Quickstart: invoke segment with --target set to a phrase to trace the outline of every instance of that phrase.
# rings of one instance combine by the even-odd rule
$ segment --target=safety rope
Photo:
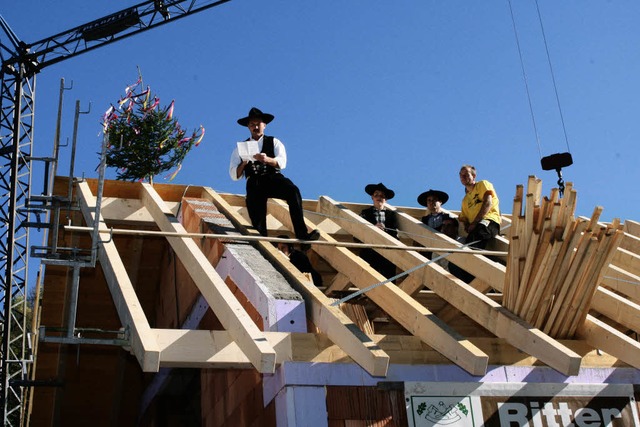
[[[364,288],[357,291],[331,304],[333,306],[346,302],[382,285],[393,281],[397,279],[408,275],[434,262],[436,262],[449,256],[452,253],[445,253],[424,263],[418,265],[410,269],[400,273],[387,279]],[[479,242],[480,241],[476,241],[461,246],[461,249],[470,247],[469,246]]]

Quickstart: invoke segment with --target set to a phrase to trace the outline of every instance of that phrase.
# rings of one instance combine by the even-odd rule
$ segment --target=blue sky
[[[531,0],[512,0],[539,141],[534,131],[508,1],[428,0],[315,2],[283,0],[235,0],[223,5],[81,55],[44,69],[37,77],[34,155],[51,155],[60,77],[74,88],[65,92],[62,139],[72,138],[74,102],[79,99],[83,111],[91,104],[91,112],[80,117],[76,175],[96,176],[101,115],[136,79],[139,66],[145,81],[167,106],[175,98],[175,115],[189,130],[204,124],[207,133],[201,145],[191,152],[173,183],[211,186],[217,191],[244,194],[244,182],[232,182],[228,175],[229,157],[235,142],[249,136],[235,121],[254,106],[277,116],[265,131],[280,138],[287,147],[290,162],[284,173],[299,185],[304,199],[327,195],[338,201],[369,202],[363,186],[380,181],[397,192],[392,205],[417,207],[416,196],[432,187],[450,194],[446,208],[457,209],[464,192],[457,175],[461,164],[475,164],[479,179],[488,179],[496,186],[504,213],[510,213],[516,186],[533,174],[543,179],[544,195],[557,184],[555,171],[542,171],[539,157],[570,150],[575,164],[564,170],[564,178],[578,190],[578,215],[590,216],[596,204],[604,207],[603,219],[639,219],[640,194],[633,177],[638,163],[640,127],[640,2],[633,0],[539,0],[568,142],[561,123],[535,5]],[[0,12],[21,40],[31,43],[136,4],[132,2],[24,0],[4,3]],[[69,148],[62,150],[61,173],[68,174]],[[40,191],[41,182],[34,178],[34,191]]]

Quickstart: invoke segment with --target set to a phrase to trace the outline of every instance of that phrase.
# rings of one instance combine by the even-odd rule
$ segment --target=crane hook
[[[572,155],[568,152],[563,153],[558,153],[547,156],[542,158],[541,163],[543,170],[556,170],[558,177],[557,183],[559,187],[559,193],[560,197],[563,197],[564,189],[564,181],[562,175],[562,168],[569,166],[573,164]]]

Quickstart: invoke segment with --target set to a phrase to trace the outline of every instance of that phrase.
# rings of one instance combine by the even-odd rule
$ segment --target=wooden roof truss
[[[375,249],[404,272],[424,264],[398,284],[384,283],[367,292],[367,297],[410,334],[407,339],[418,340],[474,376],[486,374],[490,356],[475,343],[480,341],[465,338],[447,323],[461,312],[505,342],[566,375],[577,375],[583,357],[567,346],[518,317],[500,304],[500,295],[487,295],[488,290],[502,292],[506,273],[505,266],[478,254],[450,253],[448,259],[476,276],[472,283],[466,284],[435,263],[430,263],[421,253],[411,250]],[[298,346],[320,346],[318,337],[302,340],[299,334],[261,331],[247,314],[192,238],[170,236],[166,239],[226,331],[152,329],[143,312],[113,241],[100,241],[99,258],[121,322],[130,329],[131,347],[144,371],[155,372],[161,367],[253,367],[263,373],[273,373],[278,363],[318,353]],[[640,345],[626,334],[627,330],[640,331],[640,297],[637,284],[640,280],[640,224],[627,220],[624,236],[597,288],[586,321],[577,328],[576,334],[579,339],[635,367],[640,368]],[[269,261],[285,272],[290,284],[303,296],[309,319],[340,350],[373,376],[385,376],[391,359],[379,336],[366,335],[318,288],[281,256],[271,242],[259,241],[254,244]],[[306,217],[309,228],[320,228],[322,242],[356,239],[365,244],[380,244],[404,247],[407,241],[430,247],[461,248],[459,243],[424,226],[413,209],[398,209],[400,241],[367,223],[357,213],[364,205],[339,203],[323,195],[317,202],[305,201],[307,207],[314,206],[318,216],[309,212]],[[102,231],[107,230],[107,222],[155,223],[160,231],[184,234],[188,232],[175,216],[176,196],[163,200],[163,185],[127,184],[127,190],[124,203],[105,204],[99,223]],[[385,279],[352,251],[338,245],[314,245],[313,249],[336,273],[324,291],[328,293],[365,288]],[[258,235],[250,226],[243,197],[220,194],[207,187],[192,188],[188,192],[212,203],[244,235]],[[86,225],[93,226],[96,200],[91,188],[96,183],[80,182],[75,189]],[[292,230],[286,204],[278,200],[269,200],[269,217],[283,229]],[[419,301],[427,288],[450,305],[434,314]],[[504,249],[508,241],[501,238],[498,244]]]

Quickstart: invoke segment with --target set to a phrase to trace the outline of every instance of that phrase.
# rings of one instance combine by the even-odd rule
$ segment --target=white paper
[[[238,156],[244,161],[252,161],[254,160],[253,156],[259,153],[258,145],[258,141],[243,141],[237,142]]]

